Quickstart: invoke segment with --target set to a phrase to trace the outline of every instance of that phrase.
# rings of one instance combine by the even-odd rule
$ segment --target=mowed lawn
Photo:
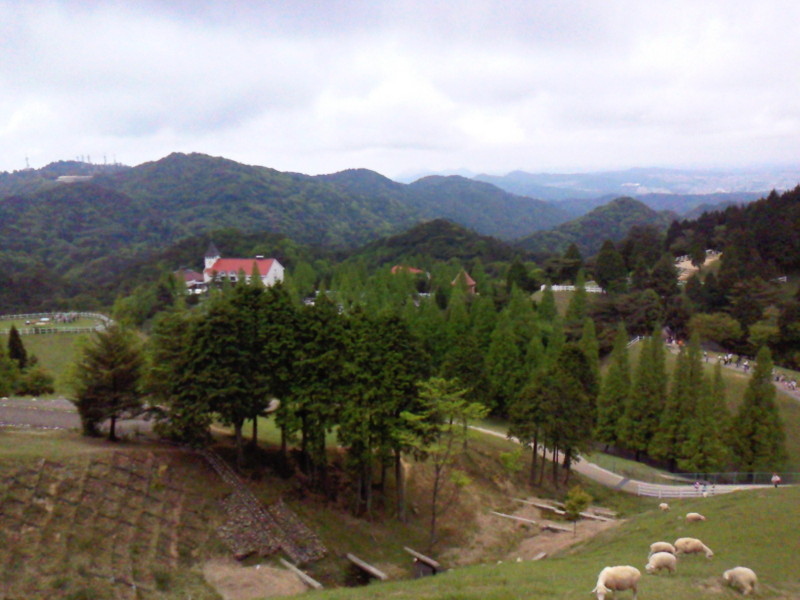
[[[55,378],[55,394],[60,395],[66,395],[70,390],[68,378],[69,366],[75,359],[77,342],[88,334],[74,334],[62,333],[60,334],[28,335],[21,336],[24,347],[29,355],[34,354],[41,365]],[[0,344],[7,348],[7,336],[0,334]]]

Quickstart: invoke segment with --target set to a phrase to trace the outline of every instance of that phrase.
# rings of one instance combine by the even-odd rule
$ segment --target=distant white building
[[[217,248],[211,243],[204,257],[203,283],[208,284],[211,280],[224,279],[236,282],[241,270],[249,281],[256,266],[264,286],[271,286],[284,280],[284,268],[277,259],[260,256],[253,258],[222,258]]]

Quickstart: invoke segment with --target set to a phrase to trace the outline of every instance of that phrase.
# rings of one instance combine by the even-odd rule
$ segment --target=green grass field
[[[75,346],[79,339],[83,338],[87,334],[63,334],[27,335],[22,337],[23,344],[28,354],[32,354],[36,356],[40,364],[55,378],[55,395],[63,395],[69,393],[68,371],[69,365],[74,361],[75,353]],[[0,335],[0,344],[7,345],[7,336]]]
[[[800,520],[800,487],[729,494],[706,499],[672,502],[672,512],[662,513],[654,508],[628,520],[618,528],[609,530],[563,554],[540,561],[466,567],[421,580],[370,585],[366,588],[320,592],[314,595],[322,600],[349,599],[486,600],[590,598],[599,571],[606,566],[628,563],[642,571],[638,597],[647,600],[673,600],[677,598],[739,598],[740,594],[722,586],[721,577],[724,570],[740,565],[752,568],[758,574],[760,587],[755,597],[786,600],[800,597],[800,581],[797,577],[797,529],[789,525]],[[650,543],[662,540],[672,542],[679,537],[698,537],[716,553],[712,561],[698,555],[679,557],[677,573],[669,575],[647,575],[644,568]],[[699,511],[709,519],[705,522],[686,524],[680,516],[690,511]],[[630,593],[622,593],[617,597],[630,598]]]

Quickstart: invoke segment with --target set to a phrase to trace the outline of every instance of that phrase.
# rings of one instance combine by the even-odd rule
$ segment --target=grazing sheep
[[[705,552],[706,558],[711,559],[714,555],[713,551],[702,543],[699,539],[693,538],[679,538],[674,545],[676,549],[676,555],[685,554],[691,554]]]
[[[606,594],[618,591],[633,590],[633,600],[637,600],[638,584],[641,575],[639,570],[633,566],[621,566],[605,567],[599,574],[596,587],[592,591],[597,594],[597,600],[605,600]]]
[[[670,509],[669,504],[664,502],[663,502],[659,504],[659,508],[661,511],[668,512]]]
[[[676,554],[676,550],[674,546],[667,542],[659,541],[661,542],[656,542],[650,545],[650,550],[649,557],[658,552],[667,552],[671,554]]]
[[[689,512],[691,513],[687,513],[685,518],[686,522],[693,522],[706,521],[706,517],[705,517],[699,513],[693,512]]]
[[[745,596],[756,589],[757,577],[753,570],[749,568],[739,566],[724,572],[722,577],[727,584],[740,590]]]
[[[677,559],[673,554],[666,552],[656,552],[649,557],[649,561],[645,568],[647,573],[652,574],[662,569],[666,569],[672,573],[676,572]]]

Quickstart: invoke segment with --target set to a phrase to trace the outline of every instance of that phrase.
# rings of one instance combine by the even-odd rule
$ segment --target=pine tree
[[[585,288],[585,277],[582,269],[578,274],[574,285],[575,289],[570,299],[565,316],[566,325],[568,329],[576,329],[582,325],[587,313],[588,299],[588,295]]]
[[[521,379],[525,372],[524,365],[517,340],[515,326],[508,308],[501,313],[495,330],[492,334],[491,341],[485,360],[485,368],[491,391],[490,407],[494,414],[504,415],[508,409],[509,404],[519,390]]]
[[[724,422],[720,420],[718,415],[713,384],[704,378],[701,392],[698,396],[696,407],[693,417],[690,422],[687,439],[680,450],[680,457],[677,461],[677,467],[682,471],[708,473],[722,471],[728,458],[728,448],[726,444],[723,430]]]
[[[27,353],[18,330],[13,323],[9,331],[8,342],[8,356],[17,363],[17,365],[20,371],[24,370],[27,367],[28,359]]]
[[[776,392],[771,380],[773,365],[769,350],[765,346],[757,353],[756,364],[746,390],[743,401],[738,410],[732,426],[735,453],[740,470],[753,472],[778,470],[786,459],[785,434],[782,422],[775,401]]]
[[[627,346],[628,339],[624,324],[620,321],[611,356],[609,368],[603,381],[598,399],[597,412],[597,421],[595,429],[595,436],[596,440],[607,445],[613,445],[617,443],[618,422],[623,413],[629,397],[631,385],[630,369]]]
[[[15,361],[10,358],[4,348],[0,345],[0,397],[6,397],[12,395],[16,388],[20,375],[18,367]]]
[[[663,365],[659,373],[659,355],[661,340],[653,336],[643,342],[640,356],[629,397],[623,414],[618,423],[618,438],[620,445],[635,452],[637,461],[642,453],[648,451],[648,446],[659,425],[659,419],[664,407]]]
[[[626,281],[627,275],[627,271],[623,257],[617,250],[615,246],[611,240],[606,240],[603,244],[597,256],[595,270],[595,279],[600,286],[605,290],[612,293],[624,292],[627,286]]]
[[[135,417],[143,412],[143,403],[140,387],[143,364],[143,358],[137,341],[131,333],[117,325],[112,325],[106,330],[94,333],[81,349],[73,366],[73,378],[74,402],[80,414],[84,435],[98,435],[101,423],[110,419],[109,440],[116,441],[116,423],[118,419]]]
[[[599,344],[597,339],[595,325],[592,319],[588,317],[584,319],[582,334],[578,344],[586,356],[593,375],[598,384],[601,380],[600,373]]]

